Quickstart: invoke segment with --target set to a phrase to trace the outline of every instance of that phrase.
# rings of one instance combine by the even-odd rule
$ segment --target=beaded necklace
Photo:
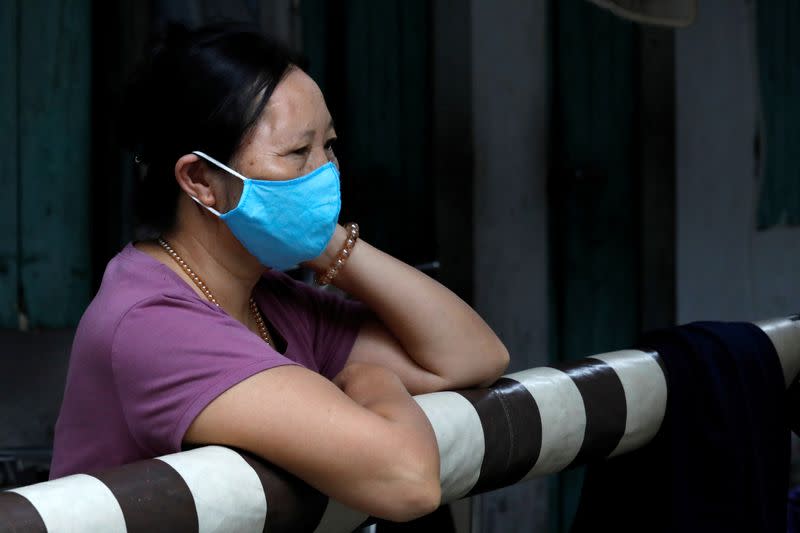
[[[216,299],[200,277],[195,273],[165,239],[159,237],[158,243],[183,270],[203,293],[209,301],[218,307],[220,306]],[[249,300],[250,311],[255,320],[262,339],[269,345],[275,349],[275,346],[264,321],[261,313],[252,295]]]

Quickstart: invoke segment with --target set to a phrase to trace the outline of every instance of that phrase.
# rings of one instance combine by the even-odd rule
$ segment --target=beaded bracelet
[[[351,222],[345,226],[348,236],[344,245],[337,255],[336,259],[323,275],[316,275],[316,283],[320,286],[329,285],[342,268],[349,257],[359,236],[359,227],[357,223]]]

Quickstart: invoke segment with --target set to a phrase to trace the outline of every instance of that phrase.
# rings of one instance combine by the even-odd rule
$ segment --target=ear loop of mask
[[[202,158],[224,170],[237,177],[246,183],[249,179],[236,171],[201,151],[193,151],[192,153]],[[222,215],[219,211],[202,203],[202,202],[195,197],[190,195],[190,198],[203,207],[207,209],[219,217]]]

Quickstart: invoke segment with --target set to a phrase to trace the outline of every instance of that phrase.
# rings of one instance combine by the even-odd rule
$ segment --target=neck
[[[249,302],[253,289],[265,269],[248,253],[243,248],[227,229],[218,228],[214,231],[191,231],[179,226],[162,236],[186,263],[202,280],[220,305],[228,314],[241,321],[246,321],[250,313]]]

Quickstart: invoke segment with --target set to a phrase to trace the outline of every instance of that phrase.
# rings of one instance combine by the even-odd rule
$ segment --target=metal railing
[[[489,388],[439,392],[414,396],[435,430],[441,458],[442,503],[556,472],[592,460],[621,454],[640,448],[656,435],[664,417],[668,392],[665,373],[659,353],[632,349],[591,356],[557,368],[541,367],[506,375]],[[295,477],[244,452],[218,446],[209,446],[140,462],[89,475],[80,474],[0,493],[0,531],[4,525],[15,531],[212,531],[262,532],[309,531],[331,533],[348,532],[371,523],[368,516],[326,497]],[[800,372],[800,316],[757,323],[775,346],[787,387]]]

